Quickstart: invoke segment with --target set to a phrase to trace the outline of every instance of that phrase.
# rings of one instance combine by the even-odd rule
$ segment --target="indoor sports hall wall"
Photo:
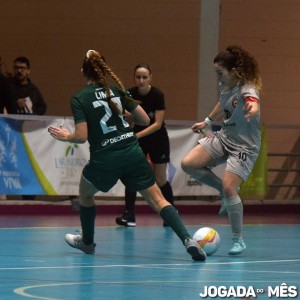
[[[61,115],[70,114],[68,101],[72,94],[81,88],[83,83],[80,72],[83,57],[88,49],[96,49],[102,52],[113,69],[128,87],[133,84],[133,67],[140,62],[147,62],[152,66],[155,83],[163,89],[167,96],[168,108],[167,119],[196,119],[195,109],[197,98],[198,47],[200,4],[199,0],[178,1],[170,0],[131,0],[127,1],[111,0],[100,1],[96,0],[56,0],[48,1],[28,0],[24,1],[14,0],[1,0],[1,51],[0,55],[10,69],[13,58],[19,55],[27,55],[32,62],[32,78],[40,88],[49,104],[48,115]]]
[[[1,49],[0,54],[7,70],[11,71],[12,61],[17,56],[25,54],[32,62],[31,76],[33,81],[40,88],[48,103],[48,115],[70,115],[69,100],[71,95],[82,87],[83,81],[80,74],[81,61],[86,50],[92,48],[102,51],[113,68],[127,86],[131,86],[133,82],[132,73],[133,67],[140,62],[147,62],[152,65],[154,73],[154,83],[164,91],[167,104],[166,118],[170,120],[196,120],[198,115],[199,87],[198,81],[200,65],[201,0],[130,0],[126,1],[112,0],[71,0],[54,0],[50,1],[28,0],[2,0],[0,14]],[[300,14],[300,2],[296,0],[220,0],[219,33],[218,41],[220,50],[231,44],[238,44],[249,50],[258,60],[264,82],[264,88],[262,96],[262,118],[267,130],[267,144],[270,152],[299,152],[299,139],[300,87],[299,83],[300,73]],[[269,174],[270,182],[287,180],[299,183],[299,172],[293,172],[288,175],[274,172]],[[299,188],[290,190],[278,189],[275,196],[294,198],[299,195]],[[275,166],[279,168],[286,163],[286,158],[270,158]],[[277,129],[275,125],[284,125],[285,129]],[[207,99],[213,105],[214,99]]]

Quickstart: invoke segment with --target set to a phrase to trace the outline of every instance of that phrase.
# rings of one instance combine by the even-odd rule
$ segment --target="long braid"
[[[123,113],[114,101],[112,101],[111,96],[111,92],[105,76],[107,74],[111,77],[120,89],[124,94],[125,98],[130,101],[139,102],[127,96],[125,88],[121,81],[114,73],[105,61],[105,60],[101,55],[101,54],[93,50],[89,50],[86,55],[87,58],[91,65],[92,69],[89,73],[96,73],[94,74],[89,74],[92,78],[100,83],[104,86],[107,98],[109,98],[109,106],[117,113],[121,115],[123,115]]]
[[[120,89],[124,94],[126,99],[130,101],[134,101],[135,102],[140,103],[140,102],[131,98],[126,94],[126,90],[123,84],[119,78],[117,76],[106,63],[107,62],[104,62],[103,67],[108,75],[111,77],[118,86]]]
[[[106,65],[101,55],[94,51],[91,53],[95,54],[94,53],[97,55],[91,55],[90,60],[92,66],[94,71],[97,75],[98,80],[104,87],[106,95],[109,100],[109,104],[110,108],[114,110],[117,114],[121,115],[123,114],[122,112],[116,104],[115,104],[113,100],[112,102],[110,89],[105,77],[105,67]]]

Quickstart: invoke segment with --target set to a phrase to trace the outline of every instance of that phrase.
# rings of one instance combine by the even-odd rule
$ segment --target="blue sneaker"
[[[243,240],[242,238],[236,238],[238,237],[234,238],[233,239],[233,245],[231,249],[229,250],[228,254],[231,255],[237,255],[241,253],[246,249],[246,245]]]

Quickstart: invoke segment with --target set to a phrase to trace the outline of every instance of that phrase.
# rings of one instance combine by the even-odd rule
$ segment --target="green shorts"
[[[119,179],[130,191],[139,191],[147,189],[155,183],[155,177],[152,169],[143,152],[137,143],[134,144],[121,149],[114,150],[114,149],[101,155],[102,159],[90,160],[83,170],[83,176],[96,187],[99,191],[108,192],[117,182]]]

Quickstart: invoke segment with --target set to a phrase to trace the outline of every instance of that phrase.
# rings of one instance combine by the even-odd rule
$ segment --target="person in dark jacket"
[[[13,65],[14,70],[14,74],[12,78],[12,83],[14,87],[18,97],[17,102],[17,114],[26,114],[43,115],[46,113],[47,105],[40,91],[36,85],[32,83],[31,79],[29,78],[30,72],[30,64],[29,59],[23,56],[15,58]]]

